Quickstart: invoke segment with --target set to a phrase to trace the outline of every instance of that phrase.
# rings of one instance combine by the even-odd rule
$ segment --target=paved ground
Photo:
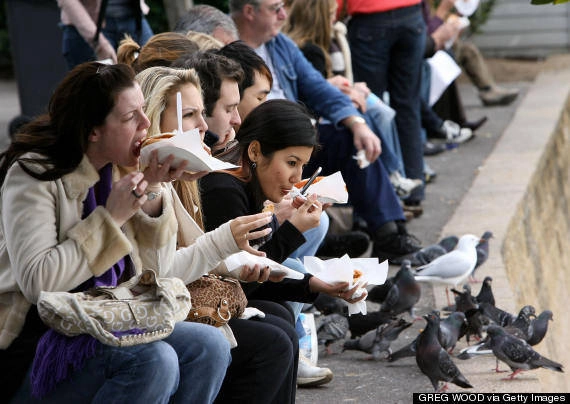
[[[475,138],[462,146],[440,155],[428,158],[427,162],[438,174],[436,181],[428,186],[423,216],[410,222],[408,226],[410,231],[419,237],[425,245],[433,243],[448,235],[440,233],[469,188],[480,167],[511,120],[517,107],[530,85],[530,82],[511,82],[504,85],[521,88],[521,95],[517,101],[508,107],[483,108],[473,87],[465,83],[460,87],[469,120],[474,120],[485,115],[490,119],[478,132]],[[332,382],[327,385],[315,388],[298,389],[297,402],[303,403],[412,403],[412,392],[434,392],[427,377],[420,373],[414,358],[406,358],[393,363],[369,361],[367,355],[361,352],[349,351],[327,356],[321,346],[318,365],[330,367],[335,376]],[[422,298],[418,305],[418,314],[426,313],[434,307],[434,300],[432,288],[427,286],[422,288]],[[419,320],[393,344],[393,348],[397,349],[413,340],[425,322]],[[488,370],[494,366],[494,360],[488,360]],[[338,353],[342,344],[338,344],[333,347]],[[396,267],[391,267],[391,273],[395,272]],[[478,286],[474,286],[474,290],[478,292]]]
[[[506,107],[483,108],[480,103],[472,86],[464,83],[460,87],[469,120],[474,120],[486,114],[490,120],[479,131],[476,137],[467,144],[435,157],[428,158],[427,162],[438,174],[436,181],[428,187],[423,216],[410,222],[409,230],[420,238],[426,245],[437,241],[442,235],[442,229],[469,188],[480,167],[511,120],[519,102],[530,85],[528,81],[522,82],[510,82],[505,85],[522,88],[521,97],[513,105]],[[343,403],[347,402],[368,403],[411,403],[411,392],[432,392],[431,386],[427,378],[418,371],[414,358],[407,358],[393,364],[369,361],[364,353],[348,352],[327,356],[321,350],[319,364],[330,367],[336,376],[329,385],[311,389],[299,389],[297,397],[299,403]],[[12,81],[0,81],[0,148],[4,148],[7,143],[7,124],[12,117],[19,113],[16,84]],[[420,315],[428,311],[434,306],[433,291],[428,287],[424,287],[418,310]],[[397,348],[409,342],[415,337],[423,322],[418,322],[395,343],[393,347]],[[489,369],[494,365],[494,361],[489,361]],[[339,352],[339,345],[332,348]],[[392,272],[397,268],[390,268]]]

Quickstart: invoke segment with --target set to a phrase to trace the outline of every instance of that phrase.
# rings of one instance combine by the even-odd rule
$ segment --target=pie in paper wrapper
[[[309,256],[304,257],[304,264],[307,271],[318,278],[330,284],[345,282],[349,282],[349,289],[357,285],[363,286],[367,284],[376,285],[383,284],[386,280],[388,272],[388,261],[384,261],[379,264],[378,258],[350,258],[347,254],[342,257],[324,260],[317,257]],[[348,309],[349,315],[360,313],[367,314],[366,303],[366,298],[356,303],[348,303]],[[351,298],[359,298],[365,290],[364,287],[359,287]]]
[[[308,188],[305,195],[318,194],[318,200],[322,203],[332,203],[345,204],[348,200],[348,194],[346,184],[339,170],[331,175],[318,177]],[[295,184],[290,193],[291,199],[294,199],[300,195],[300,190],[306,182],[305,180]]]
[[[229,272],[242,268],[244,265],[253,266],[257,263],[263,267],[268,266],[270,269],[270,275],[285,275],[285,277],[295,279],[303,279],[305,275],[265,257],[256,256],[245,251],[241,251],[241,252],[233,254],[226,258],[224,262]]]
[[[238,166],[219,160],[211,156],[204,149],[198,128],[180,134],[177,130],[172,132],[173,136],[166,138],[162,138],[165,134],[155,136],[161,139],[144,146],[141,148],[140,161],[142,166],[148,165],[152,151],[158,150],[158,156],[159,162],[163,162],[171,153],[175,158],[171,166],[174,168],[178,167],[184,161],[188,161],[186,171],[192,172],[209,171],[207,172],[237,168]],[[151,138],[146,141],[153,139]]]

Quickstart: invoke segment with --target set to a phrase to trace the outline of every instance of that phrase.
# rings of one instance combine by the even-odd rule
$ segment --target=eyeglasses
[[[285,6],[284,2],[279,2],[281,3],[278,3],[268,6],[267,7],[268,10],[274,12],[275,14],[279,14],[284,7]]]

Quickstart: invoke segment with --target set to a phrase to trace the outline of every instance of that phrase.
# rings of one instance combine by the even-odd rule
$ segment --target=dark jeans
[[[117,49],[120,42],[124,38],[124,34],[128,34],[142,47],[153,34],[153,33],[147,21],[143,16],[140,33],[138,33],[135,18],[105,18],[105,26],[102,30],[103,35],[107,38],[114,48]],[[63,25],[62,51],[67,63],[69,70],[77,65],[88,61],[92,61],[96,60],[96,56],[92,48],[83,38],[74,26],[70,25]]]
[[[423,179],[423,143],[421,138],[420,97],[420,87],[421,67],[424,53],[426,29],[420,6],[419,5],[373,14],[360,14],[352,17],[348,26],[348,37],[352,55],[352,61],[355,81],[365,81],[374,94],[380,94],[387,90],[390,95],[390,106],[396,110],[396,123],[399,135],[406,175],[408,178]],[[414,200],[423,199],[423,188],[411,194]]]
[[[228,369],[221,389],[215,403],[257,403],[261,404],[270,403],[294,403],[296,392],[296,379],[299,353],[298,342],[298,337],[293,324],[293,314],[281,304],[273,302],[251,300],[248,305],[261,309],[267,316],[263,319],[253,319],[249,320],[231,319],[229,323],[239,346],[231,350],[232,362]]]
[[[381,226],[389,221],[405,220],[399,200],[389,179],[386,169],[379,159],[364,169],[360,169],[353,157],[356,153],[351,132],[344,128],[340,129],[331,124],[323,124],[318,126],[319,134],[319,141],[321,148],[311,159],[304,173],[309,176],[319,165],[323,167],[322,175],[329,175],[337,171],[341,172],[348,189],[349,201],[352,205],[356,214],[367,222],[369,230],[372,234]]]

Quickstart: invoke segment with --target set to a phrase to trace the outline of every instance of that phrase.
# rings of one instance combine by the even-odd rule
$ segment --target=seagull
[[[448,305],[451,306],[449,295],[448,285],[456,287],[469,277],[475,267],[477,259],[476,246],[481,238],[471,234],[462,235],[455,249],[437,258],[428,264],[416,268],[415,279],[420,282],[424,282],[446,284],[446,293]]]

